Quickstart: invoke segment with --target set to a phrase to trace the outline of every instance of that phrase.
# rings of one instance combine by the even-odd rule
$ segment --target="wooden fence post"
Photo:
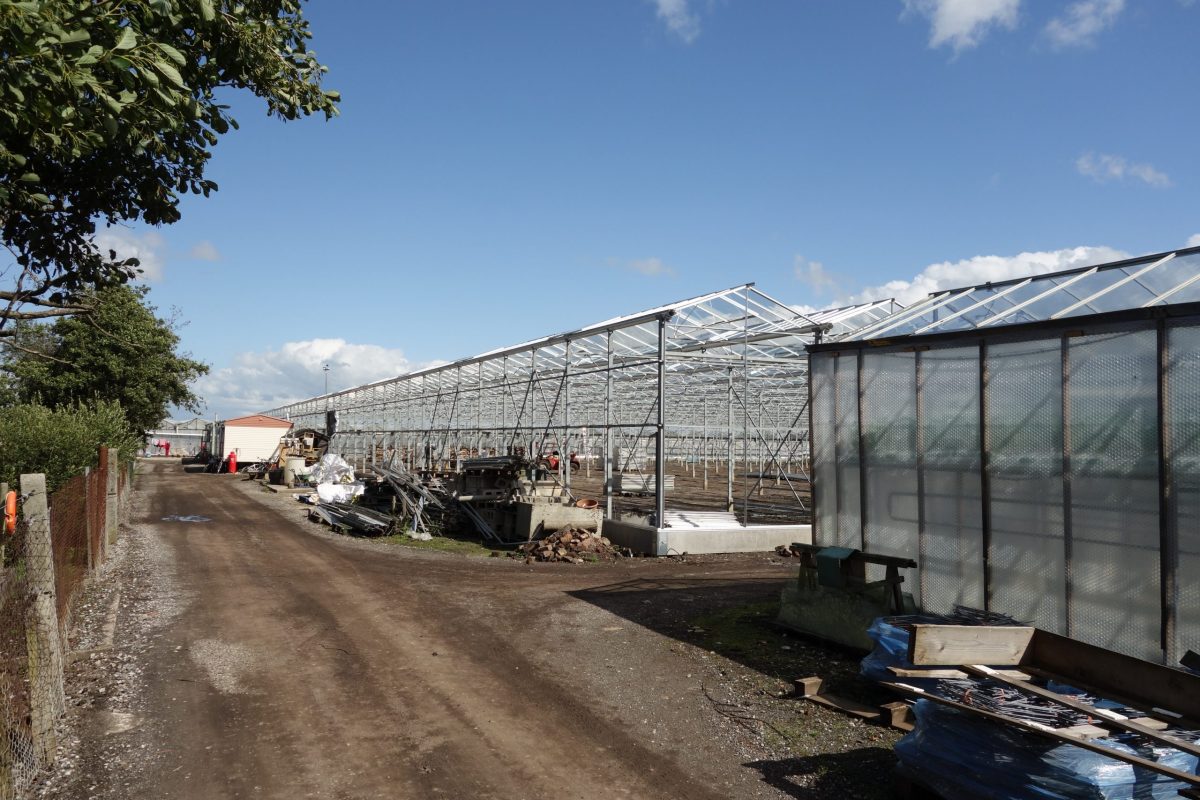
[[[58,718],[65,710],[62,645],[57,613],[53,553],[45,476],[41,474],[25,474],[20,476],[21,492],[25,499],[22,508],[26,526],[25,561],[32,602],[28,611],[26,635],[30,689],[32,736],[35,756],[39,764],[46,766],[54,763],[57,743],[55,725]]]
[[[118,486],[119,476],[117,471],[118,467],[117,449],[105,448],[102,454],[102,460],[107,478],[106,497],[106,517],[105,526],[108,545],[115,545],[118,538],[119,516],[119,505]]]

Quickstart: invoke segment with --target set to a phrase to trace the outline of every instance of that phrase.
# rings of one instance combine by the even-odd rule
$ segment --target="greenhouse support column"
[[[657,406],[655,477],[656,483],[655,504],[655,525],[660,528],[664,526],[665,510],[665,437],[666,369],[666,317],[660,317],[658,321],[658,361],[657,368],[658,376],[657,389],[658,395]]]
[[[1177,506],[1170,435],[1169,371],[1168,332],[1164,320],[1158,319],[1156,328],[1158,360],[1157,365],[1159,507],[1161,626],[1161,642],[1166,664],[1176,664],[1179,657],[1176,632],[1177,620],[1177,573],[1179,548]]]
[[[564,399],[562,444],[560,452],[560,464],[563,471],[563,482],[566,494],[571,496],[571,460],[570,456],[571,438],[570,374],[571,342],[568,338],[564,344],[564,359],[563,392]]]
[[[1060,341],[1061,353],[1062,471],[1063,505],[1064,556],[1065,570],[1064,613],[1065,625],[1063,633],[1070,638],[1073,628],[1073,476],[1072,455],[1073,451],[1071,415],[1070,389],[1071,385],[1070,343],[1071,333],[1063,334]]]
[[[727,461],[727,511],[733,512],[735,508],[734,503],[734,451],[733,418],[734,395],[733,388],[733,367],[728,367],[727,372]]]
[[[708,438],[707,421],[707,396],[702,399],[702,431],[701,454],[702,465],[703,487],[704,491],[708,489],[708,474],[707,463],[708,459],[707,442]]]
[[[915,457],[917,492],[917,540],[918,554],[917,561],[919,565],[926,564],[927,520],[926,522],[926,489],[925,438],[924,430],[925,418],[925,404],[923,387],[925,376],[925,369],[921,352],[929,348],[918,347],[914,353],[915,419]],[[917,605],[923,608],[926,603],[924,593],[925,581],[920,580],[920,572],[917,572]]]
[[[981,498],[981,538],[984,610],[990,610],[991,600],[991,580],[990,557],[992,521],[991,504],[990,457],[991,441],[989,419],[987,411],[987,395],[990,378],[988,367],[988,356],[986,342],[981,341],[979,345],[978,362],[979,366],[978,391],[979,451]]]
[[[604,489],[606,508],[605,514],[607,519],[613,519],[613,487],[614,475],[613,466],[612,409],[613,365],[612,332],[610,329],[607,333],[607,363],[604,404],[605,422],[604,453]]]

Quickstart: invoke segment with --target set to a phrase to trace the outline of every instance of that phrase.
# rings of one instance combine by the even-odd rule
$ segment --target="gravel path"
[[[884,797],[895,734],[789,698],[790,678],[814,673],[846,679],[854,670],[855,658],[780,634],[758,617],[729,618],[774,600],[795,567],[763,555],[562,566],[434,553],[340,536],[305,520],[302,505],[234,477],[186,474],[173,462],[146,462],[135,493],[130,524],[106,569],[77,607],[68,692],[70,708],[57,771],[39,786],[40,796],[57,798],[412,797],[549,798]],[[117,608],[112,646],[104,641],[105,623]]]

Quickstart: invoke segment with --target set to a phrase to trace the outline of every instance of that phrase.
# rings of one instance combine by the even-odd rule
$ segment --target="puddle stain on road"
[[[212,521],[210,517],[199,515],[170,515],[161,518],[162,521],[192,523],[203,523]]]

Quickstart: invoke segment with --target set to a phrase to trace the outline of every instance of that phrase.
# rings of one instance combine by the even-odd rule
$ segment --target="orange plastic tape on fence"
[[[7,533],[12,534],[16,531],[17,511],[17,492],[13,491],[9,491],[5,498],[5,509],[4,528]]]

